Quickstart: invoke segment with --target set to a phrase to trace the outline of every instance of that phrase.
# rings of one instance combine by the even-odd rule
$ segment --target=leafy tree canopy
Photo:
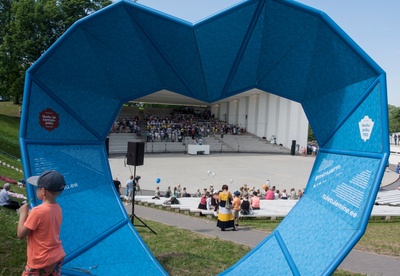
[[[389,132],[392,133],[396,132],[400,132],[400,107],[397,107],[389,104],[388,107],[389,125]]]
[[[0,0],[0,94],[6,96],[12,96],[14,103],[18,103],[22,97],[24,84],[25,72],[74,22],[112,3],[113,2],[109,0],[5,0]]]

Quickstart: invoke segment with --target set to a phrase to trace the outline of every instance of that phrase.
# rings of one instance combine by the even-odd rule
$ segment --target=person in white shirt
[[[9,191],[11,187],[9,183],[5,183],[3,188],[0,192],[0,206],[6,207],[7,208],[16,210],[20,208],[20,207],[19,203],[10,199],[8,192]]]

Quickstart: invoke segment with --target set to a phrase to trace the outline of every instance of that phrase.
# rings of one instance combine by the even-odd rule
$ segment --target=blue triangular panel
[[[190,97],[195,97],[204,99],[201,92],[205,90],[205,84],[203,79],[196,76],[201,75],[201,65],[194,34],[195,30],[189,25],[184,25],[167,19],[163,16],[151,16],[147,14],[134,14],[142,22],[141,27],[146,34],[150,42],[157,47],[158,53],[163,57],[164,61],[171,71],[168,77],[160,70],[160,75],[163,81],[164,86],[175,92],[180,92],[180,94]],[[170,32],[172,28],[174,31]]]
[[[203,24],[196,30],[196,37],[201,57],[201,61],[203,68],[204,79],[206,80],[208,97],[210,102],[227,97],[223,93],[227,78],[231,71],[232,66],[237,56],[238,52],[253,16],[253,12],[258,5],[255,4],[244,7],[239,14],[235,13],[231,13],[217,20],[214,19],[207,21],[207,24]],[[216,32],[217,29],[221,31]],[[235,30],[233,33],[231,30]]]
[[[319,141],[324,141],[331,138],[327,135],[331,135],[333,130],[337,127],[341,120],[345,118],[354,106],[357,101],[361,100],[361,96],[366,93],[368,88],[376,78],[371,78],[359,83],[355,83],[349,87],[345,87],[327,94],[321,94],[312,98],[310,98],[303,102],[303,108],[310,119],[311,126]],[[325,120],[315,120],[312,118],[318,118],[322,115]],[[335,105],[335,109],[331,107]]]
[[[163,88],[178,92],[183,95],[194,97],[193,93],[187,86],[183,77],[179,75],[182,68],[179,68],[179,61],[172,59],[171,52],[174,47],[174,45],[178,39],[175,35],[179,36],[181,38],[185,37],[185,41],[189,44],[180,46],[187,48],[182,50],[192,54],[191,50],[193,46],[193,38],[192,31],[187,26],[183,26],[167,19],[165,15],[157,14],[151,14],[143,12],[133,12],[132,10],[133,20],[140,22],[140,27],[143,32],[141,38],[147,51],[147,55],[153,64],[159,76]],[[196,56],[193,61],[194,67],[198,66],[198,62]],[[198,68],[191,68],[191,73],[198,72]],[[170,32],[173,28],[174,32]]]
[[[65,44],[61,45],[55,53],[48,58],[47,62],[40,67],[40,69],[33,73],[35,78],[40,79],[42,84],[58,98],[62,98],[64,103],[85,122],[101,136],[106,136],[104,130],[110,123],[110,117],[119,105],[120,99],[116,98],[112,95],[113,87],[108,80],[107,76],[97,55],[93,50],[85,32],[77,31],[66,40]],[[98,114],[95,118],[91,114]],[[88,111],[88,106],[92,107]]]
[[[59,104],[34,83],[32,83],[30,99],[31,104],[28,111],[29,117],[33,119],[31,124],[27,124],[26,137],[33,140],[45,140],[47,141],[60,139],[61,140],[68,140],[83,141],[87,140],[96,141],[99,139],[92,133],[66,110],[65,111],[65,106]]]
[[[263,29],[263,24],[256,24],[251,34],[251,37],[238,67],[231,85],[227,94],[225,95],[233,95],[240,91],[244,88],[256,86],[257,82],[257,73],[260,59],[259,59],[262,46],[261,40]],[[263,21],[264,14],[262,13],[259,18],[258,22]]]
[[[309,82],[306,98],[312,98],[324,95],[370,78],[377,77],[377,73],[373,69],[357,52],[326,24],[321,24],[319,30],[317,39],[315,41],[313,58],[308,80]]]
[[[275,237],[271,235],[262,242],[245,256],[238,262],[224,273],[220,274],[222,275],[226,274],[231,275],[248,275],[251,268],[252,274],[257,275],[263,275],[270,274],[270,272],[263,270],[267,261],[272,270],[271,263],[273,259],[273,271],[277,273],[277,275],[292,275],[292,272],[287,262],[279,244]]]
[[[264,22],[260,22],[264,27],[258,73],[258,84],[260,88],[269,92],[283,96],[292,100],[299,101],[304,97],[305,90],[307,86],[308,72],[312,59],[313,49],[319,23],[317,19],[296,9],[272,2],[265,8]],[[276,17],[275,14],[289,14],[284,17]]]
[[[63,273],[68,272],[85,272],[92,275],[151,275],[167,275],[163,268],[155,262],[154,258],[135,230],[127,224],[122,228],[117,230],[109,236],[105,237],[100,243],[96,243],[90,248],[70,261],[64,262],[63,269]],[[109,252],[111,248],[118,254],[98,254],[102,252]]]
[[[328,142],[324,147],[327,147],[333,149],[338,149],[356,151],[375,152],[377,153],[382,151],[382,144],[379,142],[383,140],[381,129],[382,129],[381,122],[381,110],[380,108],[382,99],[381,98],[379,88],[378,84],[368,97],[346,121]]]
[[[121,7],[115,11],[112,15],[105,13],[94,20],[86,22],[82,22],[81,26],[88,34],[88,38],[91,43],[90,47],[96,51],[96,57],[101,65],[104,75],[104,81],[108,81],[113,87],[114,93],[110,93],[119,98],[132,98],[132,86],[136,89],[140,88],[141,91],[137,97],[146,96],[145,92],[153,92],[161,88],[160,78],[154,65],[148,57],[147,39],[137,21],[132,18],[132,11],[128,12],[126,9]],[[124,73],[116,73],[120,71]]]

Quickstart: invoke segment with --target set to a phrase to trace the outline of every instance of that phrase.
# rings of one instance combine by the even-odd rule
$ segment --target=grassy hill
[[[19,132],[20,122],[19,113],[19,109],[22,105],[15,105],[11,102],[0,102],[0,154],[4,152],[15,157],[20,158],[20,152],[18,136]]]

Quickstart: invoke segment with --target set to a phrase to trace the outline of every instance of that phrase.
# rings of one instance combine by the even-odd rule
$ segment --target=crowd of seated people
[[[141,135],[140,123],[141,117],[139,116],[133,116],[129,118],[117,118],[114,122],[111,129],[111,133],[134,133],[139,136]]]
[[[209,110],[205,110],[201,113],[195,114],[187,114],[173,113],[169,116],[156,116],[151,114],[147,114],[146,119],[146,138],[147,142],[183,142],[187,136],[193,140],[199,139],[203,137],[207,137],[211,134],[226,134],[230,133],[233,134],[244,133],[245,129],[241,129],[236,125],[232,125],[214,118],[211,114]]]
[[[133,116],[130,118],[118,118],[114,123],[111,130],[112,133],[135,133],[140,136],[141,130],[140,125],[145,126],[146,136],[146,142],[184,142],[185,137],[188,137],[194,140],[199,139],[203,137],[207,137],[211,134],[234,134],[246,133],[246,128],[241,128],[237,125],[232,125],[215,118],[214,117],[209,109],[205,109],[200,112],[194,112],[193,109],[187,108],[184,113],[181,109],[176,110],[167,116],[156,115],[149,113],[142,117],[140,116]]]
[[[232,193],[237,203],[231,205],[236,209],[232,209],[235,215],[235,223],[237,227],[239,224],[239,216],[254,214],[254,210],[260,210],[260,201],[265,200],[297,200],[301,198],[303,194],[303,190],[299,189],[297,192],[293,187],[288,194],[284,188],[281,192],[274,186],[264,184],[261,189],[251,188],[247,187],[247,183]],[[182,188],[180,184],[179,184],[172,189],[170,185],[165,192],[161,193],[159,186],[156,187],[153,199],[169,198],[194,197],[199,198],[198,209],[207,210],[218,212],[219,201],[219,190],[215,190],[211,183],[209,188],[199,189],[193,194],[189,193],[185,187]]]

